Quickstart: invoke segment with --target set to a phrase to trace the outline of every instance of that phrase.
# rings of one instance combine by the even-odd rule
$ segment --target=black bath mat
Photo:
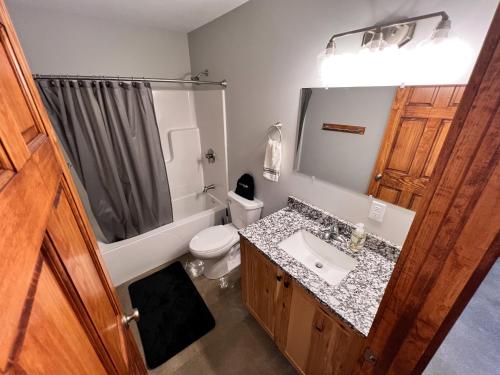
[[[171,265],[153,274],[131,284],[128,289],[133,307],[138,308],[140,315],[138,326],[142,344],[144,349],[147,366],[152,369],[160,365],[207,333],[215,327],[215,320],[179,261]]]

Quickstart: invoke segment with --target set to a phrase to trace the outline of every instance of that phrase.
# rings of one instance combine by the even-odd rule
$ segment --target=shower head
[[[205,71],[200,72],[197,74],[193,76],[191,76],[191,80],[198,81],[199,81],[201,76],[208,76],[208,69],[203,70]]]

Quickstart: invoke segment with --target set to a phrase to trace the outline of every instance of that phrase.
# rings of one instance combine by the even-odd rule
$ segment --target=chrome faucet
[[[338,225],[335,222],[331,227],[322,231],[322,235],[323,239],[328,241],[329,240],[331,239],[337,241],[341,241]]]
[[[203,192],[206,193],[210,190],[216,189],[215,188],[215,184],[211,184],[207,186],[204,186]]]

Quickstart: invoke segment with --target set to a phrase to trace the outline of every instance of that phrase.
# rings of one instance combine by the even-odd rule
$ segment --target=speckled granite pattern
[[[363,249],[355,253],[350,250],[346,245],[336,242],[335,247],[356,259],[358,263],[355,269],[348,274],[337,286],[329,284],[278,247],[279,243],[301,229],[305,229],[313,233],[331,226],[333,222],[337,222],[341,234],[350,239],[352,224],[290,196],[287,207],[264,218],[240,231],[241,235],[245,237],[272,261],[284,270],[322,303],[360,333],[367,336],[374,319],[375,315],[399,254],[400,248],[376,236],[370,234]]]

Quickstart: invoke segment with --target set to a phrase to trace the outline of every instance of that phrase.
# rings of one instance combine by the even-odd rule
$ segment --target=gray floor
[[[219,374],[264,375],[297,374],[292,367],[278,350],[272,341],[248,313],[241,301],[240,282],[233,276],[233,287],[225,290],[219,289],[217,283],[202,276],[193,280],[195,285],[212,313],[216,321],[216,327],[206,335],[156,369],[148,371],[152,374],[190,375],[197,374],[206,375]],[[125,311],[130,311],[131,305],[127,287],[130,283],[147,275],[147,273],[116,288]],[[137,327],[133,322],[131,328],[142,353],[142,347]],[[148,273],[149,274],[163,268],[161,267]],[[186,261],[186,256],[180,260]]]
[[[459,318],[454,325],[424,372],[425,375],[500,375],[500,259],[495,264],[486,277]]]

